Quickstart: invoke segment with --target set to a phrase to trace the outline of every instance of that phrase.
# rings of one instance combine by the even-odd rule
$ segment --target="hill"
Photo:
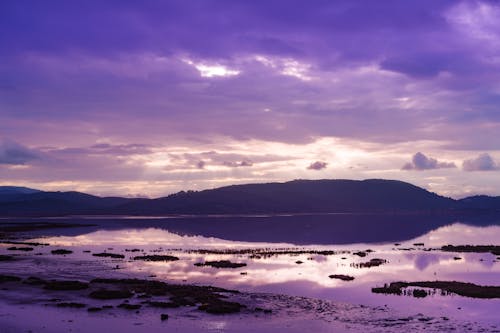
[[[209,190],[181,192],[157,199],[134,199],[114,197],[100,197],[78,192],[45,192],[26,188],[0,187],[0,216],[51,216],[74,215],[142,215],[146,216],[176,214],[257,214],[310,213],[411,213],[434,212],[444,213],[462,211],[500,211],[500,197],[478,196],[456,200],[438,195],[416,186],[405,182],[393,180],[371,179],[362,181],[350,180],[298,180],[282,183],[248,184],[227,186]]]

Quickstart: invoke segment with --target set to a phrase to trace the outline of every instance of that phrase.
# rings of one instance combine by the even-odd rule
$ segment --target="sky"
[[[453,1],[435,0],[401,1],[318,0],[310,1],[280,0],[256,1],[222,0],[136,1],[114,0],[51,1],[7,0],[0,2],[0,185],[21,185],[46,190],[76,190],[103,196],[111,195],[157,197],[182,190],[198,190],[232,184],[284,181],[296,179],[400,179],[454,199],[476,194],[500,195],[500,5],[497,1]]]

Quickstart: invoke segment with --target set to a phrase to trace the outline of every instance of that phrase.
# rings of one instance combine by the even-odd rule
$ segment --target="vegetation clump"
[[[199,310],[204,311],[211,314],[227,314],[240,312],[241,309],[245,307],[245,306],[239,303],[235,302],[231,302],[218,299],[207,303],[201,304],[198,308]]]
[[[422,282],[393,282],[388,285],[387,284],[382,287],[371,288],[373,293],[392,294],[399,295],[403,295],[403,289],[410,287],[429,288],[441,290],[443,296],[449,293],[467,297],[487,299],[500,298],[500,286],[484,286],[468,283],[453,281],[424,281]],[[414,289],[413,296],[417,297],[421,297],[426,290],[418,291],[416,295]]]
[[[203,263],[195,263],[194,265],[199,267],[202,266],[209,266],[217,268],[238,268],[247,266],[247,264],[245,263],[234,263],[228,260],[221,260],[219,261],[207,261]]]
[[[23,284],[32,285],[45,285],[46,283],[46,281],[38,277],[34,277],[33,276],[26,278],[23,282]]]
[[[73,251],[64,249],[55,249],[57,250],[53,250],[52,249],[51,254],[56,255],[64,255],[73,253]]]
[[[11,247],[7,248],[7,250],[12,251],[22,251],[29,252],[27,251],[32,251],[35,249],[32,247]]]
[[[412,293],[413,297],[418,298],[423,298],[427,297],[428,293],[428,292],[422,289],[414,289]]]
[[[103,300],[117,299],[121,299],[130,298],[133,294],[128,290],[116,290],[104,289],[100,289],[92,292],[89,295],[90,299],[91,298]]]
[[[500,255],[500,246],[496,245],[461,245],[455,246],[451,245],[441,246],[441,251],[452,252],[459,252],[482,253],[486,253],[490,252],[494,255]]]
[[[126,252],[139,252],[143,250],[136,248],[132,248],[134,249],[125,249]]]
[[[4,275],[0,275],[0,282],[17,282],[22,281],[26,284],[35,285],[41,285],[44,289],[62,291],[90,289],[90,293],[86,294],[88,298],[102,300],[127,299],[135,295],[143,295],[164,296],[169,298],[164,301],[157,300],[153,301],[149,300],[142,303],[153,307],[162,308],[176,308],[186,306],[196,307],[201,311],[213,314],[235,313],[246,306],[239,303],[226,300],[228,293],[236,294],[238,291],[208,286],[180,285],[151,280],[131,279],[108,279],[104,278],[94,279],[89,282],[85,282],[68,280],[54,280],[48,281],[35,277],[31,277],[24,280],[16,276]],[[68,301],[63,301],[55,297],[52,301],[57,302],[56,306],[70,308],[82,308],[87,306],[85,304]],[[117,307],[129,310],[138,310],[143,305],[139,304],[130,304],[126,300]],[[96,312],[111,306],[103,306],[100,308],[94,307],[86,309],[89,312]]]
[[[99,307],[90,307],[86,310],[89,312],[98,312],[103,310],[103,308]]]
[[[171,302],[155,301],[148,301],[147,304],[152,307],[159,308],[176,308],[180,307],[180,304],[175,302],[169,301]]]
[[[117,254],[113,253],[104,252],[102,253],[96,253],[92,254],[93,256],[100,257],[107,257],[117,259],[121,259],[125,258],[125,256],[121,254]]]
[[[86,289],[89,287],[89,283],[74,280],[53,280],[45,283],[44,289],[49,290],[81,290]]]
[[[21,281],[21,278],[20,278],[16,276],[4,275],[0,275],[0,283],[5,282],[14,282]]]
[[[70,308],[82,308],[86,307],[86,304],[74,302],[63,302],[61,303],[57,303],[56,305],[57,307]]]
[[[166,262],[171,261],[175,261],[179,260],[179,258],[174,256],[166,255],[146,255],[142,256],[137,256],[132,259],[137,260],[149,261],[158,262],[163,261]]]
[[[378,258],[374,258],[367,262],[357,263],[353,263],[350,265],[351,267],[360,268],[367,268],[376,267],[381,265],[387,262],[387,260]]]
[[[351,281],[355,279],[354,277],[346,275],[338,274],[332,274],[334,275],[329,275],[329,278],[334,279],[339,279],[343,281]]]
[[[141,305],[139,304],[135,304],[123,303],[119,305],[118,304],[118,308],[122,308],[128,310],[137,310],[141,308]]]

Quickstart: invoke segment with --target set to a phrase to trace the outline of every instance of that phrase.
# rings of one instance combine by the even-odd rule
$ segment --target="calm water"
[[[326,226],[327,220],[332,222],[332,217],[263,217],[147,219],[74,219],[74,221],[97,224],[90,227],[52,230],[53,234],[37,239],[52,245],[43,249],[41,259],[55,260],[49,250],[56,248],[72,249],[75,253],[59,259],[58,269],[61,275],[70,271],[85,274],[85,262],[98,260],[105,267],[118,267],[122,273],[184,283],[207,284],[254,292],[266,292],[309,297],[368,305],[387,306],[413,312],[417,311],[438,316],[463,317],[481,322],[500,324],[498,316],[500,300],[485,300],[454,296],[431,296],[421,299],[405,296],[390,296],[371,293],[371,288],[395,281],[454,280],[485,285],[500,285],[500,261],[491,253],[449,253],[438,250],[441,246],[449,244],[500,245],[500,226],[488,220],[483,226],[458,223],[449,224],[447,220],[439,222],[423,218],[420,223],[414,222],[418,217],[396,217],[385,221],[374,219],[368,221],[366,216],[350,216],[334,217],[338,222]],[[257,249],[330,250],[338,251],[336,255],[296,255],[284,254],[252,259],[249,254],[241,255],[202,254],[190,251],[200,249]],[[193,265],[208,260],[228,260],[245,263],[246,267],[234,269],[220,269]],[[140,254],[168,254],[177,256],[181,260],[172,262],[144,262],[129,259]],[[125,254],[125,261],[93,257],[84,250],[95,252],[109,252]],[[377,267],[359,268],[355,265],[374,258],[385,259],[387,263]],[[328,278],[332,274],[345,274],[355,277],[353,281],[342,281]],[[352,253],[372,249],[363,259]],[[400,219],[408,219],[403,228]],[[141,252],[128,252],[134,248]],[[424,246],[414,246],[423,242]],[[35,269],[48,269],[42,266]]]

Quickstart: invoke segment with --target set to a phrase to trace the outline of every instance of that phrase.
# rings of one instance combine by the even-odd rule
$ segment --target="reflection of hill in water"
[[[293,215],[289,216],[239,217],[191,217],[144,219],[137,218],[131,219],[124,218],[88,219],[81,218],[63,219],[58,219],[57,222],[67,221],[72,223],[95,224],[91,227],[60,229],[51,230],[50,234],[76,235],[99,229],[115,229],[155,227],[165,229],[178,234],[197,235],[240,241],[265,242],[282,242],[300,244],[337,244],[397,242],[415,238],[443,226],[458,222],[479,226],[500,225],[500,215],[490,215],[463,217],[428,215],[383,215],[361,214],[333,214],[331,215]],[[37,222],[46,221],[55,221],[48,219],[36,219]],[[48,234],[48,231],[41,231],[37,234]]]

